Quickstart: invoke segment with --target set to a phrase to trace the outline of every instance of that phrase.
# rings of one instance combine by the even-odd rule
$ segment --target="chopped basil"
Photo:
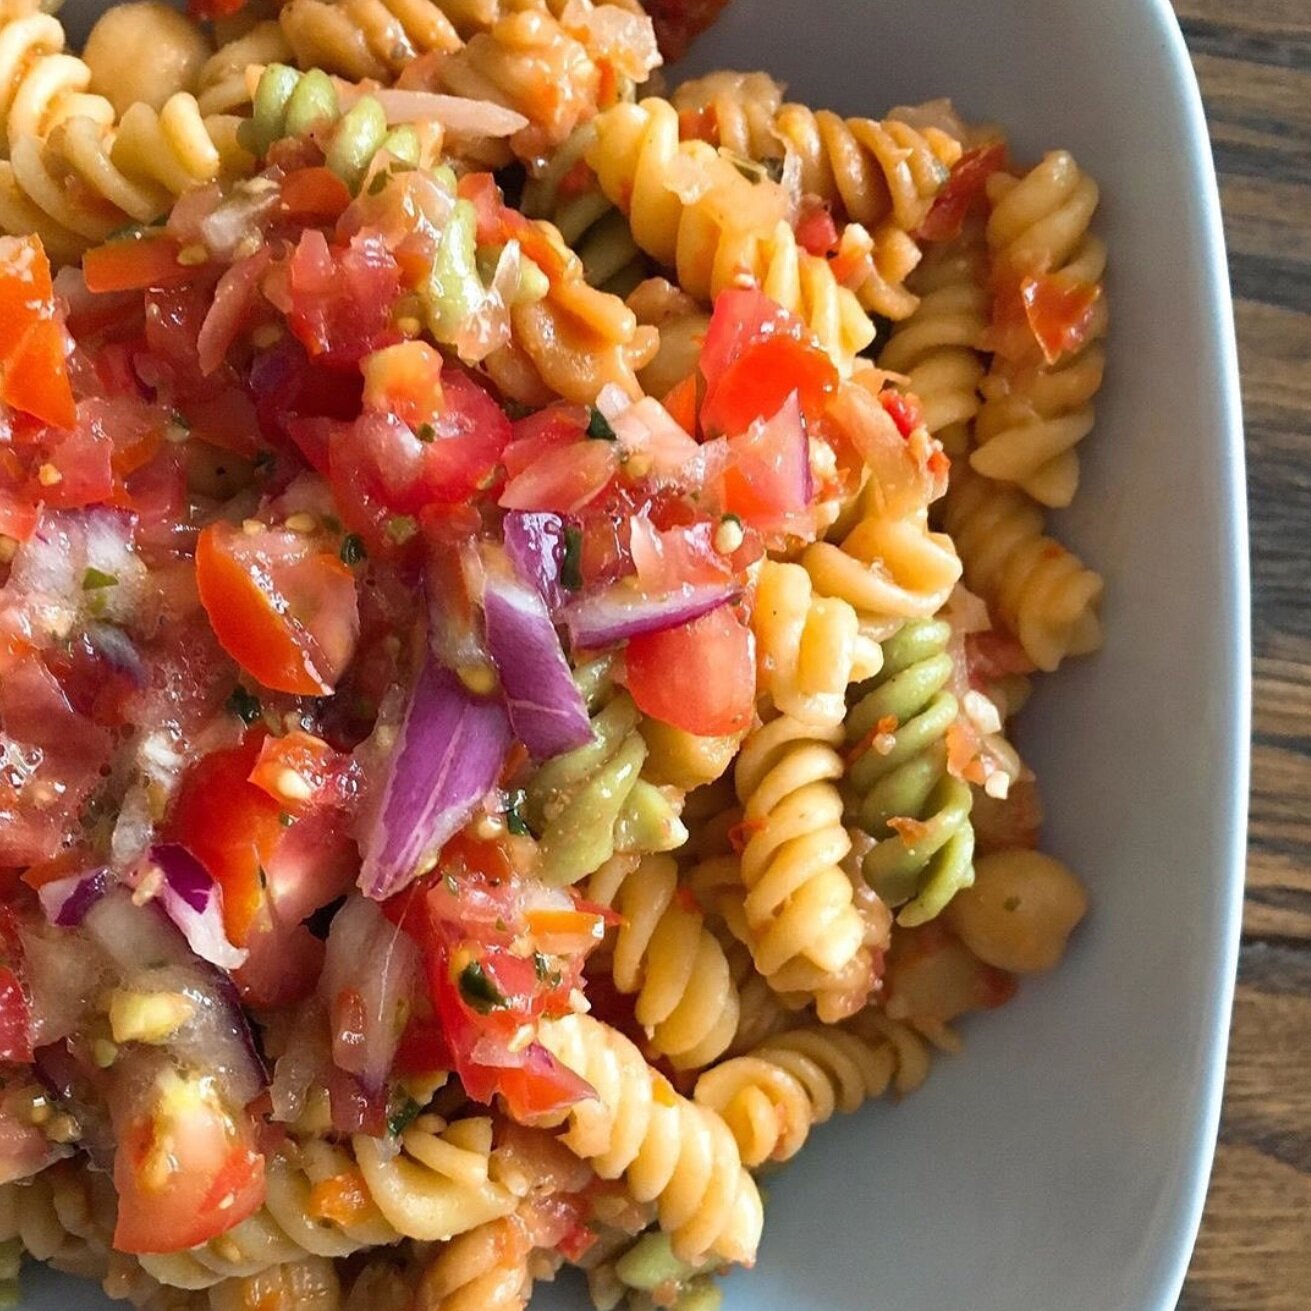
[[[367,553],[364,543],[359,535],[351,533],[344,537],[340,550],[340,557],[343,562],[352,566],[362,563],[367,558]]]
[[[523,809],[526,799],[525,791],[521,788],[506,794],[507,805],[504,812],[507,828],[512,835],[521,836],[530,836],[530,829],[523,814]]]
[[[239,718],[248,726],[254,724],[262,715],[262,708],[260,700],[239,683],[226,701],[226,710]]]
[[[561,586],[572,591],[580,590],[582,586],[581,563],[583,537],[580,529],[573,526],[566,526],[564,534],[564,546],[560,577]]]
[[[436,436],[436,432],[434,427],[431,423],[423,422],[415,429],[415,434],[421,443],[428,444],[434,441]]]
[[[386,531],[389,538],[398,545],[403,545],[414,537],[418,530],[418,525],[415,517],[404,515],[396,515],[389,518],[386,525]]]
[[[469,963],[462,971],[459,978],[459,987],[462,998],[479,1014],[487,1014],[494,1010],[505,1008],[508,1004],[506,999],[486,973],[480,963],[475,961]]]
[[[86,569],[82,582],[82,591],[93,591],[115,586],[119,581],[116,575],[101,570],[92,566]]]
[[[616,434],[606,417],[599,409],[592,408],[587,430],[589,438],[611,441],[616,440]]]
[[[389,1114],[387,1123],[389,1131],[392,1137],[398,1137],[419,1115],[422,1111],[423,1107],[412,1098],[407,1097],[403,1103]]]

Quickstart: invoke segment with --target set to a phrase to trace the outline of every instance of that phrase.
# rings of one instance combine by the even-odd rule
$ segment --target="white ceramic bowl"
[[[1249,731],[1247,553],[1241,424],[1231,312],[1215,180],[1195,77],[1166,0],[738,0],[691,60],[692,67],[763,67],[788,80],[796,98],[859,114],[948,93],[969,115],[1003,121],[1022,161],[1056,145],[1070,148],[1103,185],[1100,227],[1110,245],[1111,358],[1096,431],[1082,449],[1086,481],[1059,531],[1107,575],[1106,650],[1049,680],[1027,712],[1022,741],[1046,788],[1049,845],[1083,874],[1092,891],[1093,911],[1059,973],[1025,987],[1015,1004],[969,1025],[966,1053],[940,1062],[923,1093],[826,1127],[770,1186],[769,1216],[759,1269],[729,1281],[729,1311],[792,1311],[799,1306],[861,1311],[1162,1311],[1174,1308],[1201,1212],[1217,1122],[1241,908]],[[33,1279],[28,1311],[99,1307],[92,1289]],[[542,1311],[582,1305],[576,1284],[539,1294]],[[96,0],[68,0],[66,14],[99,10]]]

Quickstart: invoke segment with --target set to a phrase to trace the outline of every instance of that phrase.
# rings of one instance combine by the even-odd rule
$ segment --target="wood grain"
[[[1222,1125],[1208,1206],[1179,1311],[1304,1311],[1311,1306],[1311,594],[1311,140],[1311,1],[1296,0],[1174,0],[1201,81],[1221,183],[1243,377],[1252,540],[1254,684],[1253,770],[1246,911]]]

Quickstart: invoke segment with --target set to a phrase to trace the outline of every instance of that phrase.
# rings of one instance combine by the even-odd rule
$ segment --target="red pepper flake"
[[[885,389],[879,393],[879,400],[885,411],[893,420],[903,438],[908,439],[913,432],[924,425],[923,408],[918,397],[913,394],[893,389]]]
[[[699,915],[703,914],[703,909],[692,889],[684,886],[679,886],[674,895],[674,902],[686,913],[690,915]]]
[[[966,218],[975,203],[984,197],[988,178],[995,172],[1003,170],[1008,162],[1005,143],[998,142],[969,151],[958,160],[920,227],[914,235],[921,240],[937,242],[951,240],[960,235]]]
[[[906,816],[898,816],[887,819],[887,827],[897,834],[905,843],[914,844],[929,833],[929,825],[912,817]]]
[[[729,830],[727,835],[730,846],[735,854],[740,856],[754,836],[765,829],[766,825],[765,821],[760,819],[743,819],[732,826]]]

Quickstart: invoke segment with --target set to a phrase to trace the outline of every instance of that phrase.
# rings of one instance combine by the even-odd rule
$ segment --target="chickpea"
[[[1038,851],[1017,849],[987,855],[976,861],[974,885],[957,894],[945,913],[948,923],[975,956],[999,969],[1019,973],[1041,972],[1055,967],[1063,954],[1068,936],[1087,911],[1087,894],[1078,879],[1060,862]]]
[[[642,724],[641,733],[649,748],[644,772],[646,777],[657,785],[670,785],[686,791],[718,779],[728,768],[740,743],[739,736],[707,737],[697,736],[660,721],[648,720]]]
[[[179,91],[194,91],[201,67],[212,52],[205,34],[182,13],[157,0],[139,0],[107,9],[91,30],[82,57],[92,71],[91,90],[108,98],[120,116],[135,102],[142,101],[158,110],[170,96]]]

